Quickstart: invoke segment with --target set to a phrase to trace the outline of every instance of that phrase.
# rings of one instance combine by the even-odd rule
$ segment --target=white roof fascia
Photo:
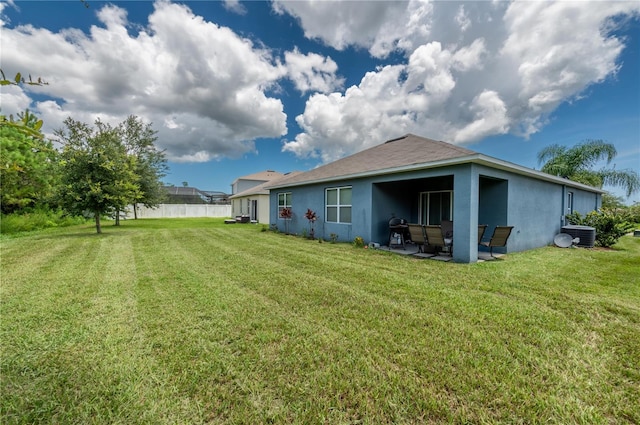
[[[249,196],[268,195],[269,195],[269,190],[265,189],[261,189],[263,190],[256,191],[248,190],[229,196],[229,199],[233,199],[242,198]]]
[[[303,181],[290,184],[280,184],[268,185],[268,190],[290,187],[306,186],[307,185],[362,178],[385,175],[443,167],[468,163],[474,163],[538,179],[602,194],[606,191],[583,184],[518,165],[481,154],[473,154],[466,156],[418,164],[413,164],[404,166],[344,175],[314,180]]]
[[[473,157],[477,157],[472,162],[511,172],[518,174],[536,178],[537,179],[555,183],[602,194],[607,191],[564,178],[545,173],[541,171],[536,170],[509,162],[481,154],[477,154]]]
[[[283,184],[276,184],[267,186],[270,190],[288,187],[294,187],[350,179],[356,179],[375,176],[385,175],[418,170],[434,168],[468,162],[468,160],[462,161],[456,161],[461,158],[458,158],[430,162],[428,163],[414,164],[398,167],[368,171],[363,172],[323,178],[322,179],[310,180],[288,184],[284,181]]]

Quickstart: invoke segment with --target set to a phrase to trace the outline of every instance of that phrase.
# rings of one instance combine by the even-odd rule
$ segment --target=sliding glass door
[[[435,225],[441,224],[442,220],[453,220],[453,195],[452,191],[432,191],[430,192],[422,192],[420,195],[420,215],[422,224]]]

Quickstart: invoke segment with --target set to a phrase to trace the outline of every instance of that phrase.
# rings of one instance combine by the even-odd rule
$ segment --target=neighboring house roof
[[[176,186],[162,186],[168,196],[169,200],[181,200],[187,203],[193,203],[188,201],[190,200],[198,204],[200,200],[210,203],[228,203],[229,195],[225,193],[216,191],[204,191],[194,187]]]
[[[239,177],[233,182],[234,184],[240,180],[263,181],[265,182],[275,180],[273,179],[278,179],[284,176],[284,174],[276,171],[270,170],[266,170],[264,171],[245,176]]]
[[[299,186],[313,183],[328,182],[350,178],[357,178],[440,167],[472,162],[540,179],[600,193],[604,191],[579,183],[487,156],[468,149],[447,143],[410,134],[400,137],[306,172],[290,177],[281,179],[276,182],[270,182],[265,185],[265,189],[272,189],[291,186]]]
[[[269,195],[269,189],[266,188],[266,186],[277,183],[278,181],[303,173],[300,171],[295,171],[293,172],[287,173],[281,176],[280,178],[265,182],[234,195],[230,196],[229,199],[234,199],[248,196],[257,195]]]
[[[199,196],[202,192],[198,189],[193,187],[175,186],[164,186],[165,191],[170,195],[187,196],[195,196],[193,195]]]

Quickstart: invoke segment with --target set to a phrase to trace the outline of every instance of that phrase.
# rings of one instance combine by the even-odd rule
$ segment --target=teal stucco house
[[[478,224],[488,224],[486,235],[490,235],[497,224],[514,226],[506,248],[501,252],[514,252],[550,245],[565,223],[565,215],[574,211],[584,214],[600,207],[602,190],[485,155],[451,144],[408,134],[309,171],[297,174],[268,185],[271,225],[284,230],[285,224],[279,213],[284,208],[291,208],[292,216],[287,224],[290,232],[301,233],[310,229],[305,214],[308,208],[316,212],[315,235],[328,240],[333,233],[342,241],[351,241],[358,235],[367,243],[376,242],[386,246],[389,235],[390,218],[402,218],[408,222],[424,224],[439,224],[444,220],[453,220],[453,260],[459,262],[475,262],[478,258]]]

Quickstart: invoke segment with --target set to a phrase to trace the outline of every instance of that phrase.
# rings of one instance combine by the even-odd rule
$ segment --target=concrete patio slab
[[[415,257],[424,258],[431,258],[435,256],[435,254],[428,253],[424,253],[418,252],[414,254]]]
[[[490,261],[498,259],[504,256],[504,254],[494,254],[493,258],[488,252],[487,252],[478,252],[478,261]]]
[[[414,245],[410,244],[406,244],[405,250],[401,247],[397,247],[381,246],[378,249],[402,255],[414,255],[418,253],[418,247]]]
[[[437,255],[432,257],[429,259],[440,261],[447,262],[452,260],[452,257],[447,255]]]
[[[437,255],[430,253],[424,253],[418,252],[418,246],[413,244],[407,243],[404,250],[401,246],[396,246],[390,247],[386,245],[380,247],[376,249],[406,256],[413,256],[419,258],[448,262],[452,260],[452,257],[447,254],[441,254]],[[478,254],[478,262],[491,261],[502,258],[506,254],[495,253],[493,257],[487,252],[480,251]]]

